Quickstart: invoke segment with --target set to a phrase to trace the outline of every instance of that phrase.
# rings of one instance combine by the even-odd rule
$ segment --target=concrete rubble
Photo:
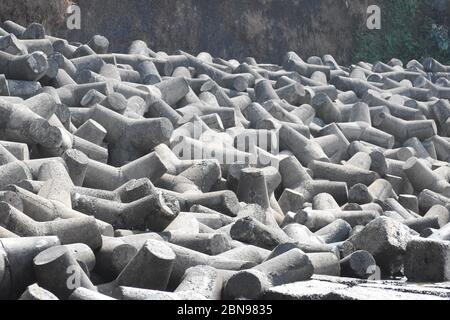
[[[84,45],[49,36],[39,22],[25,27],[8,20],[0,26],[0,299],[41,300],[189,300],[254,299],[311,300],[407,300],[450,299],[450,68],[431,58],[420,61],[361,62],[344,68],[330,55],[303,59],[293,52],[287,53],[281,65],[261,63],[250,57],[242,61],[222,59],[203,52],[196,56],[180,51],[171,54],[153,51],[142,41],[133,41],[126,53],[110,53],[108,39],[98,34]]]

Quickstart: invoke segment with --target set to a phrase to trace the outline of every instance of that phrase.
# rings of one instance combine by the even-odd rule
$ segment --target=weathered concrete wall
[[[62,21],[64,9],[69,0],[1,0],[0,20],[11,19],[24,23],[35,20],[44,22],[50,31],[75,41],[87,41],[90,36],[97,33],[107,36],[111,41],[115,50],[126,50],[132,38],[146,40],[153,49],[170,52],[180,49],[192,52],[208,51],[217,56],[241,58],[247,56],[253,56],[263,61],[279,61],[286,51],[294,50],[305,56],[316,54],[331,53],[345,61],[350,60],[352,48],[352,33],[353,25],[363,13],[367,6],[365,0],[350,1],[340,0],[148,0],[79,0],[75,2],[82,8],[82,30],[69,32]]]
[[[78,5],[83,9],[82,31],[68,33],[68,38],[87,40],[88,34],[99,33],[112,39],[114,47],[120,50],[127,49],[131,37],[146,40],[152,48],[169,52],[180,49],[195,53],[202,51],[207,51],[215,55],[225,57],[238,57],[253,56],[264,61],[278,61],[287,50],[294,50],[305,56],[316,54],[331,53],[346,61],[350,60],[352,48],[352,29],[358,18],[362,17],[367,6],[366,1],[324,0],[152,0],[105,0],[107,1],[77,0]]]
[[[253,56],[263,62],[279,62],[286,51],[293,50],[305,57],[331,53],[342,63],[351,62],[355,46],[354,31],[365,23],[366,11],[369,4],[381,4],[385,1],[396,1],[394,0],[196,0],[13,0],[0,0],[0,20],[11,19],[24,24],[34,21],[42,21],[51,33],[79,42],[85,42],[94,34],[106,35],[112,43],[113,50],[125,51],[133,39],[141,39],[146,41],[153,50],[171,52],[180,49],[194,53],[205,51],[224,58]],[[76,2],[82,9],[82,29],[78,31],[69,31],[64,22],[65,8],[72,2]],[[424,0],[430,7],[444,7],[444,11],[439,13],[447,26],[446,9],[450,0]]]
[[[68,0],[0,0],[0,21],[11,20],[23,25],[27,25],[32,22],[42,22],[50,33],[54,34],[65,28],[64,14],[68,5],[72,1]]]

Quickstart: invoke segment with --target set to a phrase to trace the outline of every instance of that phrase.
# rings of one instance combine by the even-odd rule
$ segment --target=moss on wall
[[[450,62],[449,39],[448,28],[449,24],[448,11],[450,7],[450,1],[444,0],[393,0],[388,1],[377,1],[382,10],[382,28],[378,31],[370,31],[362,25],[355,29],[355,53],[353,59],[355,62],[361,60],[374,62],[375,61],[386,61],[394,57],[407,61],[414,58],[420,60],[428,56],[432,56],[444,62]]]

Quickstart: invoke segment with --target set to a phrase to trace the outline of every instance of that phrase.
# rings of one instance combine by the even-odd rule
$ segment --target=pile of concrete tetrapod
[[[282,65],[256,63],[255,59],[225,60],[203,52],[196,56],[180,51],[172,55],[153,51],[142,41],[133,41],[127,53],[109,53],[109,40],[99,34],[83,45],[46,35],[43,25],[36,23],[24,27],[7,20],[0,27],[0,298],[30,300],[62,299],[83,300],[123,299],[128,300],[177,299],[450,299],[450,68],[428,57],[423,63],[413,60],[405,64],[398,59],[372,64],[363,62],[347,67],[340,66],[331,55],[303,60],[295,52],[287,53]]]

